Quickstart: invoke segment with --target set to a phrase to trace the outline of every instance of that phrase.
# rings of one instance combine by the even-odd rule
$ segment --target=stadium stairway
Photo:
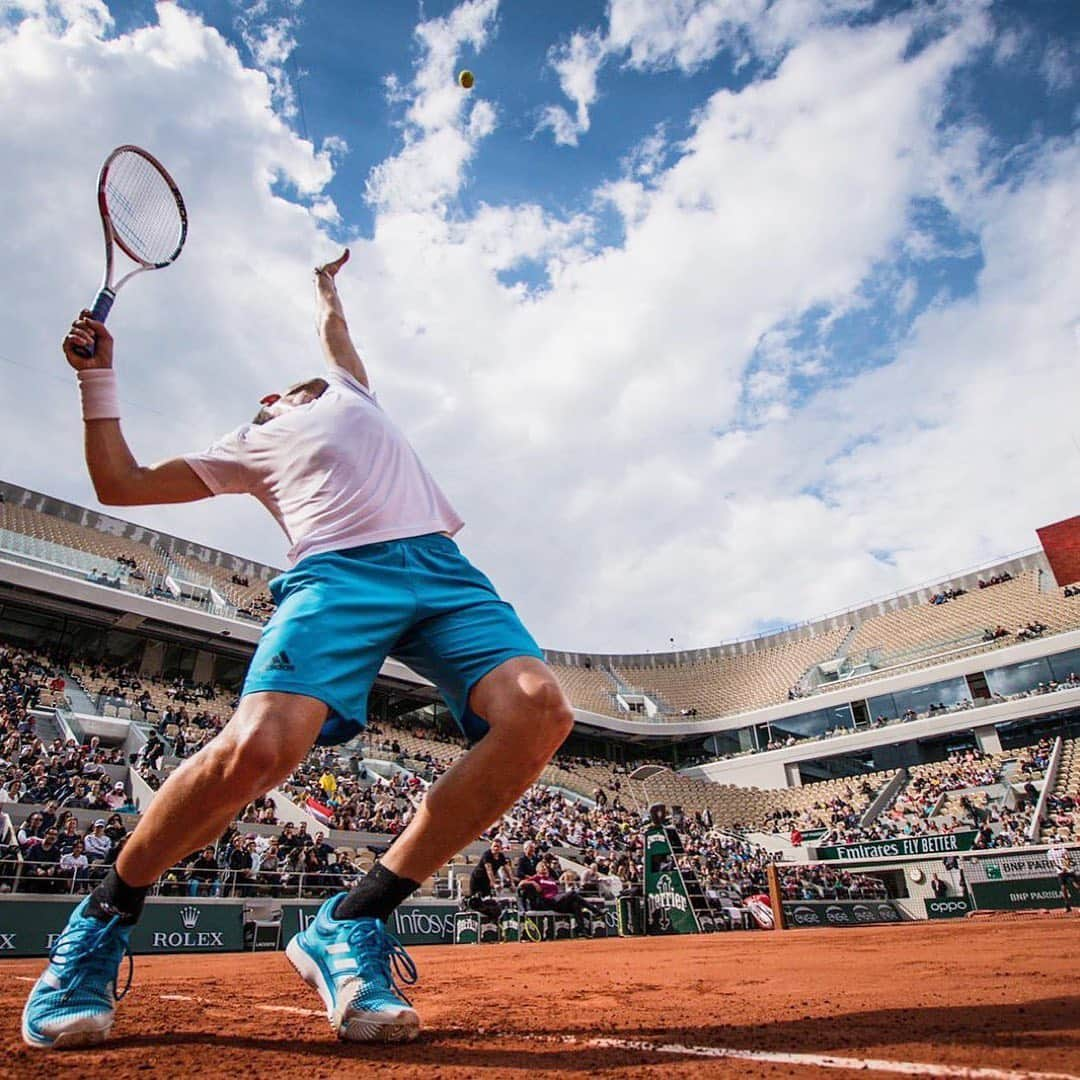
[[[57,739],[63,739],[63,733],[51,711],[42,711],[34,710],[34,735],[41,739],[43,743],[50,744]]]
[[[73,676],[69,673],[65,672],[63,676],[65,680],[64,694],[70,701],[74,712],[83,714],[96,715],[99,711],[93,701],[85,692]]]

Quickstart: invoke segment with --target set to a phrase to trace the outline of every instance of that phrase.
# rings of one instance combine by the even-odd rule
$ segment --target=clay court
[[[913,1075],[999,1080],[1041,1075],[1080,1077],[1080,996],[1077,982],[1080,917],[1060,914],[1019,919],[843,929],[554,943],[416,948],[421,980],[413,996],[426,1025],[419,1041],[406,1046],[350,1047],[332,1038],[316,996],[298,981],[282,953],[137,958],[134,986],[119,1010],[113,1041],[104,1049],[47,1054],[25,1048],[18,1036],[20,1006],[40,961],[7,961],[0,1010],[5,1036],[2,1075],[129,1078],[152,1071],[163,1076],[374,1076],[463,1078],[479,1076],[630,1076],[833,1077]]]

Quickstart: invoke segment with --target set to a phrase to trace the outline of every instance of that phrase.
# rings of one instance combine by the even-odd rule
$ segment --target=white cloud
[[[1056,40],[1047,45],[1040,66],[1040,71],[1049,89],[1056,93],[1067,91],[1075,84],[1077,77],[1077,64],[1080,60],[1080,50],[1069,47],[1064,41]]]
[[[237,7],[236,25],[256,67],[264,73],[271,84],[274,105],[281,114],[291,120],[299,114],[298,91],[289,75],[287,65],[297,45],[295,34],[303,0],[233,0]]]
[[[1075,243],[1080,150],[1065,140],[1033,147],[1006,184],[980,165],[986,142],[977,128],[941,128],[949,79],[988,43],[986,22],[974,8],[911,56],[906,18],[854,29],[797,20],[792,5],[773,5],[805,30],[770,71],[738,92],[717,91],[695,118],[677,159],[644,154],[594,196],[623,215],[625,239],[599,248],[589,216],[561,219],[542,200],[462,209],[469,166],[497,119],[490,103],[452,84],[460,50],[489,44],[496,5],[472,4],[423,25],[417,75],[396,87],[404,117],[401,150],[373,172],[374,238],[356,240],[341,290],[381,397],[470,523],[460,539],[549,647],[624,650],[709,644],[768,622],[799,619],[1034,542],[1033,527],[1076,511],[1063,461],[1074,452],[1079,271]],[[270,84],[193,15],[165,4],[156,25],[106,41],[91,9],[66,27],[38,16],[0,35],[0,102],[25,120],[0,132],[7,173],[0,192],[7,256],[0,283],[19,311],[2,352],[19,362],[16,392],[0,398],[0,475],[80,502],[93,502],[82,468],[75,395],[56,345],[70,314],[90,298],[100,267],[92,179],[106,148],[129,138],[158,150],[181,181],[191,207],[191,241],[177,267],[136,280],[114,309],[128,434],[144,461],[202,444],[250,414],[256,397],[318,362],[310,325],[310,267],[331,249],[321,230],[336,146],[316,152],[273,114]],[[936,258],[943,246],[927,225],[912,234],[913,199],[953,213],[984,259],[974,295],[924,309],[888,364],[835,379],[831,358],[797,332],[808,312],[856,311],[877,274],[896,274],[898,304],[907,297],[896,259]],[[238,499],[132,513],[178,534],[277,561],[286,546],[259,507]],[[538,263],[548,274],[543,291],[504,285],[505,272]],[[822,389],[806,403],[790,393],[793,375],[814,375]],[[271,179],[282,178],[311,208],[271,194]],[[197,97],[207,106],[196,114],[177,105]],[[870,552],[892,551],[893,567]]]
[[[567,44],[553,48],[548,61],[557,73],[562,91],[573,102],[575,111],[573,116],[561,106],[545,107],[535,131],[551,128],[556,144],[576,146],[580,136],[588,131],[590,125],[589,110],[597,96],[597,74],[606,54],[606,45],[601,35],[594,32],[575,32]]]
[[[548,61],[558,75],[561,89],[574,105],[573,115],[561,105],[549,105],[543,108],[537,130],[550,128],[557,144],[575,146],[590,127],[590,109],[598,97],[597,79],[600,68],[610,58],[621,59],[628,68],[645,72],[676,70],[689,75],[726,51],[736,70],[755,57],[776,62],[792,44],[806,37],[813,29],[871,9],[873,0],[744,0],[611,0],[608,6],[606,30],[574,31],[568,43],[552,48]]]
[[[408,102],[403,128],[403,150],[373,168],[368,183],[368,198],[382,213],[418,213],[434,208],[443,210],[460,189],[478,144],[496,128],[496,113],[490,102],[475,96],[476,91],[466,94],[457,84],[453,73],[462,47],[480,50],[486,45],[497,13],[497,0],[467,0],[446,16],[422,22],[415,31],[423,52],[412,83],[404,87],[396,77],[387,81],[388,96],[392,102]]]

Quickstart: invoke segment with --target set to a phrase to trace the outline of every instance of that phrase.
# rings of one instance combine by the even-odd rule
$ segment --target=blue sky
[[[317,363],[310,334],[309,268],[346,241],[355,249],[342,292],[380,393],[468,521],[461,543],[519,607],[545,646],[617,651],[703,645],[830,611],[1035,544],[1035,527],[1074,513],[1080,308],[1077,227],[1080,9],[1063,2],[875,3],[869,0],[612,0],[605,2],[278,0],[151,3],[146,0],[0,0],[0,106],[23,122],[0,133],[9,270],[1,283],[20,315],[0,356],[17,379],[43,372],[34,392],[59,423],[45,447],[10,394],[0,411],[0,464],[5,478],[91,505],[67,376],[56,355],[57,331],[92,294],[101,255],[85,192],[105,151],[120,141],[146,142],[174,168],[191,206],[191,240],[178,266],[134,283],[111,317],[124,359],[125,430],[138,456],[157,459],[204,444],[250,415],[252,400]],[[141,522],[280,565],[286,544],[258,505],[211,503],[131,511]],[[462,66],[478,76],[471,94],[452,82]]]

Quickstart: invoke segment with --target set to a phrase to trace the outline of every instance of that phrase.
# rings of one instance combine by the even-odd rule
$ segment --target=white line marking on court
[[[298,1015],[326,1017],[326,1011],[291,1006],[275,1005],[255,1005],[254,1008],[264,1011],[273,1012],[289,1013]]]
[[[700,1057],[723,1058],[837,1069],[844,1069],[891,1073],[913,1076],[927,1076],[947,1078],[954,1080],[1080,1080],[1075,1074],[1041,1072],[927,1063],[839,1057],[827,1055],[747,1050],[729,1048],[688,1046],[680,1044],[657,1044],[640,1041],[611,1038],[580,1040],[583,1045],[598,1048],[609,1048]],[[573,1037],[563,1041],[578,1042]]]
[[[33,983],[37,981],[35,978],[31,977],[19,976],[15,976],[16,980],[20,981]]]
[[[254,1004],[241,1001],[228,1002],[230,1003],[213,1001],[196,996],[177,994],[162,994],[158,997],[163,1001],[174,1001],[196,1003],[213,1008],[226,1008],[230,1007],[241,1010],[252,1009],[261,1011],[293,1014],[307,1016],[326,1016],[326,1011],[285,1005]]]
[[[841,1069],[942,1078],[946,1080],[1080,1080],[1075,1074],[897,1061],[816,1054],[670,1044],[607,1037],[587,1039],[577,1037],[518,1032],[487,1032],[499,1039],[570,1044],[589,1048],[631,1050],[647,1053],[740,1060],[832,1069]],[[227,1002],[215,1001],[187,995],[161,994],[160,1000],[195,1002],[214,1008],[249,1009],[325,1018],[325,1011],[285,1005],[248,1004],[237,1000]]]

